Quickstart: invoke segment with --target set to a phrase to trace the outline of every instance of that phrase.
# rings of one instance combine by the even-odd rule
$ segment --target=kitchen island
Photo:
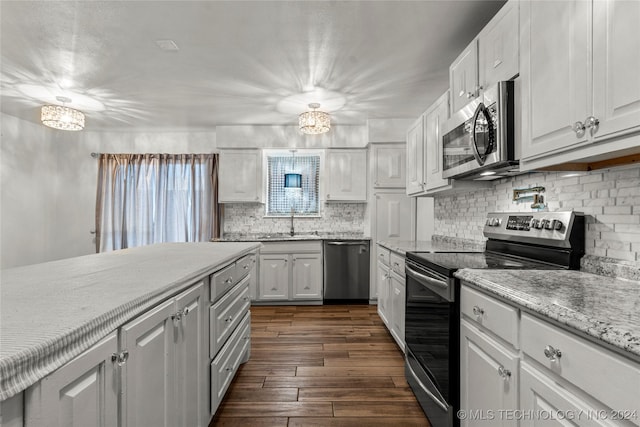
[[[236,264],[249,255],[254,257],[260,243],[221,242],[217,243],[165,243],[116,251],[3,270],[1,274],[0,307],[0,400],[5,400],[31,387],[72,360],[119,331],[121,343],[125,325],[166,307],[168,321],[161,320],[169,333],[185,329],[187,324],[177,322],[192,309],[191,318],[197,328],[198,353],[204,355],[200,372],[206,373],[210,360],[215,354],[206,357],[209,352],[209,305],[229,294],[235,298],[240,292],[239,276],[234,273]],[[175,312],[180,296],[193,288],[200,292],[196,303],[189,303]],[[128,353],[115,351],[113,357],[116,365],[125,365]],[[222,270],[227,274],[219,287],[215,272]],[[248,312],[248,297],[245,301]]]

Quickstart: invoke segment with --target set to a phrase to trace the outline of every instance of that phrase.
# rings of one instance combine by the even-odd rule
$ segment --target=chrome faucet
[[[295,232],[294,227],[294,209],[292,205],[291,210],[291,221],[290,236],[294,236]]]

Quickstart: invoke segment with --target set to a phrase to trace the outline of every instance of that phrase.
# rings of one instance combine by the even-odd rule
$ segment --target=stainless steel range
[[[584,215],[572,212],[535,212],[531,213],[488,213],[483,233],[488,238],[485,251],[473,253],[465,252],[436,253],[408,252],[406,256],[406,294],[405,335],[406,355],[405,372],[407,380],[419,401],[432,426],[458,426],[459,422],[455,415],[459,407],[459,374],[460,282],[452,275],[459,269],[465,268],[486,269],[579,269],[580,258],[584,255]]]

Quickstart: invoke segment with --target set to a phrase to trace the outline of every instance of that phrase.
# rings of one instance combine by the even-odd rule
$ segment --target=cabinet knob
[[[248,270],[250,268],[249,265],[244,265],[243,268],[244,270]]]
[[[188,307],[185,307],[183,310],[183,317],[186,317],[189,313],[190,311]]]
[[[475,96],[476,95],[472,92],[467,92],[467,98],[470,99],[474,98]]]
[[[593,116],[590,116],[585,119],[585,127],[589,129],[590,129],[590,134],[593,136],[595,132],[597,132],[599,124],[599,119]]]
[[[330,194],[327,194],[326,198],[329,199],[330,199]]]
[[[498,373],[504,380],[508,380],[510,378],[512,374],[510,370],[506,369],[502,366],[499,366],[498,369]]]
[[[233,278],[230,276],[229,278],[225,280],[225,283],[229,283],[229,284],[233,282]]]
[[[480,316],[484,314],[484,309],[483,309],[477,305],[473,307],[473,314],[477,316]]]
[[[562,352],[558,349],[550,345],[547,345],[544,350],[544,355],[551,361],[556,361],[561,358],[562,354]]]
[[[119,366],[123,366],[126,362],[128,360],[129,354],[127,350],[123,350],[122,352],[118,353],[112,353],[111,359],[112,363],[116,363]]]
[[[575,133],[577,137],[581,137],[584,136],[586,129],[585,125],[581,122],[577,121],[573,124],[572,129]]]

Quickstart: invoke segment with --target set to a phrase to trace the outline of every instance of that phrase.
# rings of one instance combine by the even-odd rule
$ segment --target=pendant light
[[[284,188],[298,189],[302,189],[302,175],[299,173],[295,173],[295,157],[295,150],[291,150],[292,154],[291,169],[292,172],[284,174]]]

